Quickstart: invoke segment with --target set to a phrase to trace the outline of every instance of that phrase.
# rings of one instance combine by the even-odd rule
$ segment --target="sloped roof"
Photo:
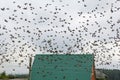
[[[35,59],[33,63],[31,75],[31,80],[90,80],[92,71],[93,59],[93,55],[89,54],[73,54],[69,55],[61,54],[57,55],[59,54],[40,54],[35,56]]]

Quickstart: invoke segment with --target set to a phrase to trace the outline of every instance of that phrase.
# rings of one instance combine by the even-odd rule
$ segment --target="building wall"
[[[81,79],[86,80],[90,80],[91,78],[92,69],[93,61],[93,55],[89,54],[88,55],[82,54],[66,55],[59,55],[61,54],[54,55],[56,54],[52,55],[44,54],[40,54],[35,56],[35,59],[32,66],[32,72],[31,70],[30,80],[51,80],[49,79],[54,80],[79,80]]]

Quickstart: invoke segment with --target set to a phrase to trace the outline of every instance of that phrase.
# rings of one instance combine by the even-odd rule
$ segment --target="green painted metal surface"
[[[69,55],[61,54],[62,55],[54,54],[40,54],[35,56],[35,59],[33,63],[31,75],[31,80],[90,80],[91,78],[92,69],[93,61],[93,55],[89,54],[73,54]]]

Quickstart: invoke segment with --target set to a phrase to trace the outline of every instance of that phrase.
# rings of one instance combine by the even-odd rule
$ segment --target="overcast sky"
[[[8,73],[28,73],[28,70],[26,68],[28,65],[28,57],[32,55],[46,53],[52,51],[52,52],[57,51],[60,53],[93,53],[97,56],[95,57],[96,63],[96,68],[104,68],[119,69],[120,67],[120,52],[119,54],[120,44],[119,40],[120,38],[119,34],[120,28],[120,16],[119,18],[120,10],[120,1],[118,0],[65,0],[0,0],[0,55],[1,62],[0,60],[1,67],[0,65],[0,72],[5,70]],[[8,63],[5,59],[9,59]],[[23,60],[25,62],[20,62]],[[112,63],[109,65],[107,64]],[[59,51],[64,51],[62,52]]]

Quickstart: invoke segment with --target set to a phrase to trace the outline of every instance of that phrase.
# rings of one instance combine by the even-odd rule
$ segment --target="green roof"
[[[90,80],[91,78],[92,69],[93,61],[93,55],[91,54],[73,54],[69,55],[61,54],[57,55],[59,54],[38,54],[40,55],[36,55],[35,58],[34,63],[33,61],[31,76],[31,80]]]

